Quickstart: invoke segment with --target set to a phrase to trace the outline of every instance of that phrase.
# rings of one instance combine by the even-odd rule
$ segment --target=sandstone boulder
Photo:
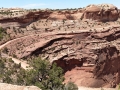
[[[100,4],[98,5],[88,5],[85,9],[82,19],[90,19],[100,21],[114,21],[118,19],[119,15],[119,11],[116,6],[115,6],[111,4]]]

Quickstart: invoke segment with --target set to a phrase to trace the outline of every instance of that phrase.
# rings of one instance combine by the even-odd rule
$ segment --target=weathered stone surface
[[[90,5],[85,8],[85,10],[84,14],[82,18],[85,19],[90,19],[100,21],[113,21],[117,20],[119,16],[119,12],[117,8],[118,7],[113,6],[115,5],[109,4],[101,4],[97,5]]]
[[[0,90],[42,90],[37,87],[35,86],[21,86],[9,84],[4,83],[0,83]]]
[[[8,17],[4,18],[1,18],[0,21],[1,23],[10,22],[17,22],[21,24],[28,24],[32,22],[37,21],[39,19],[57,20],[70,20],[85,19],[90,19],[100,21],[113,21],[117,20],[119,16],[119,12],[117,8],[118,7],[113,6],[115,5],[109,4],[101,4],[99,5],[88,5],[86,8],[73,10],[61,10],[55,11],[47,10],[43,10],[34,12],[30,12],[25,15],[18,17],[8,18],[10,17],[6,18]]]

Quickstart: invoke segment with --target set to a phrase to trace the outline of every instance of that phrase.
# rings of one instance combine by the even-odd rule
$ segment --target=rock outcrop
[[[8,18],[4,18],[0,19],[0,23],[13,22],[17,22],[21,24],[27,24],[31,23],[40,19],[47,19],[52,12],[50,11],[37,11],[35,12],[30,12],[25,15],[18,17],[9,18],[8,16]]]
[[[85,9],[84,15],[83,15],[82,19],[90,19],[100,21],[106,21],[104,22],[109,21],[113,21],[117,20],[119,16],[119,12],[117,8],[118,7],[113,6],[115,5],[109,4],[101,4],[97,5],[88,5]]]
[[[120,68],[119,63],[120,65],[120,59],[119,50],[116,50],[118,49],[114,46],[108,46],[106,47],[99,50],[98,49],[96,53],[98,54],[99,52],[98,59],[96,61],[96,67],[94,69],[94,74],[95,76],[100,78],[101,77],[105,79],[106,81],[111,83],[112,87],[116,87],[116,84],[117,86],[120,82],[120,77],[119,79],[120,75]]]
[[[50,17],[49,15],[48,19],[53,20],[77,20],[81,18],[83,14],[82,12],[84,11],[80,10],[65,10],[63,11],[56,11],[50,14]]]

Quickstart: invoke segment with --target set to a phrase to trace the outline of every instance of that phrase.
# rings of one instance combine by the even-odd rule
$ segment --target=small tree
[[[63,89],[64,85],[62,83],[64,80],[63,74],[63,70],[55,64],[51,65],[49,61],[45,60],[41,60],[40,58],[37,58],[33,59],[31,63],[33,68],[33,69],[27,71],[26,77],[25,79],[26,85],[35,85],[39,87],[43,90],[59,90],[60,88]]]
[[[1,27],[0,28],[0,40],[4,39],[3,38],[6,34],[6,30]]]
[[[8,48],[6,46],[3,50],[4,53],[8,54]]]

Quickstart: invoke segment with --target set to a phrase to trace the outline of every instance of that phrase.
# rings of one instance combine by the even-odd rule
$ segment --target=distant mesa
[[[53,10],[49,9],[43,10],[30,11],[25,14],[21,15],[23,16],[10,17],[0,18],[0,23],[7,22],[12,22],[25,23],[23,24],[27,23],[30,23],[38,20],[39,19],[57,20],[77,20],[79,19],[84,20],[88,19],[89,20],[94,20],[104,22],[111,21],[115,21],[120,17],[119,10],[117,7],[111,4],[100,4],[96,5],[92,4],[90,5],[89,5],[84,8],[74,9],[75,10],[71,9],[59,9]],[[15,10],[11,9],[13,10],[11,11],[17,11]],[[17,10],[18,12],[18,9]]]
[[[49,19],[56,19],[54,20],[59,19],[73,19],[71,20],[79,19],[83,19],[81,20],[85,19],[89,19],[99,21],[105,22],[108,21],[114,21],[118,19],[119,15],[119,11],[117,7],[111,4],[100,4],[96,5],[92,4],[87,6],[86,7],[81,9],[81,10],[78,9],[73,12],[72,10],[70,11],[71,10],[65,11],[63,13],[63,11],[56,13],[52,13],[49,17]]]

